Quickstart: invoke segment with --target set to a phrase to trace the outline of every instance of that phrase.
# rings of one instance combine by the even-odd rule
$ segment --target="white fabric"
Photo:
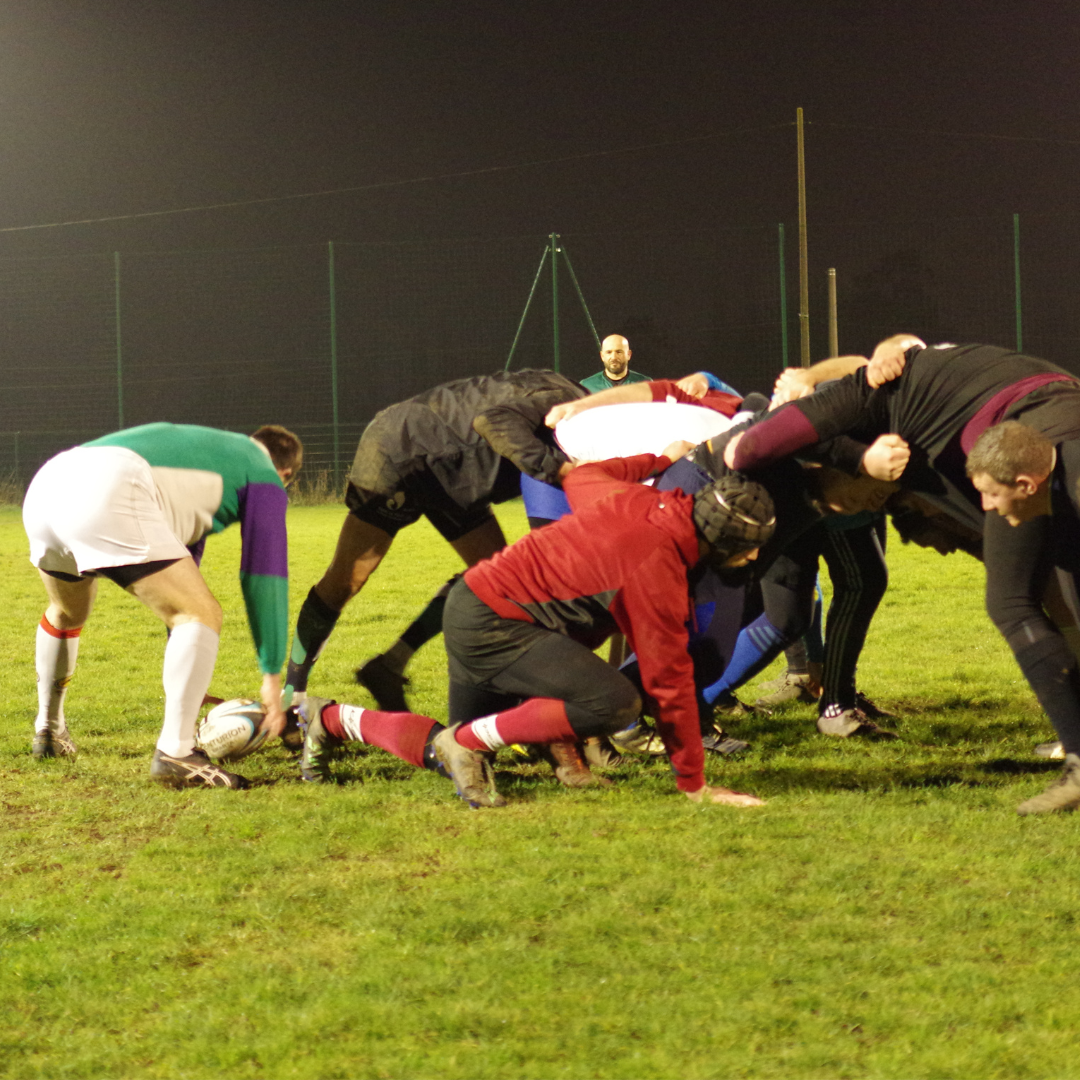
[[[35,723],[35,733],[42,733],[51,729],[55,734],[67,730],[63,706],[65,695],[75,669],[80,638],[76,636],[70,637],[58,637],[48,633],[39,623],[36,636],[35,662],[37,677],[38,711]]]
[[[151,471],[157,499],[171,532],[186,545],[193,545],[210,533],[213,525],[213,517],[222,502],[224,481],[220,474],[206,470],[152,466]]]
[[[645,453],[659,454],[676,440],[686,440],[696,445],[727,430],[735,421],[709,408],[680,402],[638,402],[604,406],[588,409],[559,423],[555,429],[556,441],[568,456],[579,461],[596,461]]]
[[[479,718],[471,722],[471,730],[485,745],[490,750],[498,750],[506,745],[496,727],[497,713],[485,717]]]
[[[168,526],[160,504],[150,467],[142,457],[123,447],[78,447],[48,460],[31,481],[23,506],[23,521],[30,543],[30,561],[42,570],[79,574],[90,570],[187,557],[190,553]]]
[[[185,757],[191,754],[195,745],[194,738],[198,715],[212,678],[219,644],[219,634],[201,623],[191,622],[179,625],[171,631],[165,651],[162,680],[165,693],[165,715],[157,747],[162,753],[175,757]]]
[[[361,743],[365,741],[362,736],[361,723],[362,716],[365,711],[362,707],[349,705],[340,705],[339,720],[349,739]]]

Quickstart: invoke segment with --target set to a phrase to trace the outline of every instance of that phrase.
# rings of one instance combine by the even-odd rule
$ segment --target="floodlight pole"
[[[803,111],[800,106],[797,110],[798,205],[799,225],[800,325],[800,352],[802,367],[810,367],[809,307],[807,227]]]

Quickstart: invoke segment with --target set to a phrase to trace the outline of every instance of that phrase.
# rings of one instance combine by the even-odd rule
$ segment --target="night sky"
[[[626,3],[370,0],[364,3],[209,0],[3,0],[0,4],[0,274],[0,433],[47,426],[82,432],[117,426],[111,252],[124,253],[125,419],[248,423],[200,404],[252,399],[253,418],[305,424],[327,415],[326,394],[302,401],[288,380],[313,356],[309,384],[325,383],[325,244],[387,245],[384,261],[342,268],[340,349],[349,423],[440,380],[502,365],[546,233],[563,234],[602,333],[631,328],[636,368],[660,376],[709,366],[744,389],[768,388],[781,360],[776,226],[786,225],[791,360],[798,360],[795,108],[806,112],[813,359],[824,355],[824,268],[840,268],[841,349],[860,351],[900,328],[942,338],[1014,343],[1012,214],[1024,221],[1025,349],[1080,370],[1080,233],[1079,18],[1073,4],[961,0]],[[265,290],[234,261],[151,263],[164,252],[282,248],[322,244],[290,267],[270,266]],[[19,260],[56,255],[102,257],[91,303],[55,277],[25,285]],[[564,364],[576,378],[596,369],[591,337],[567,315]],[[519,360],[547,364],[547,324],[535,324]],[[15,312],[13,295],[33,296],[36,310]],[[85,381],[64,405],[73,367]],[[54,293],[66,303],[61,323],[48,306]],[[448,283],[437,298],[424,274]]]
[[[102,250],[124,241],[153,245],[314,238],[385,240],[794,221],[794,114],[801,105],[807,116],[810,220],[1073,210],[1080,153],[1077,66],[1080,20],[1073,4],[830,0],[744,3],[418,2],[237,2],[233,0],[8,0],[0,5],[0,228],[283,196],[594,154],[579,160],[418,184],[112,225],[0,234],[4,255],[43,249]]]

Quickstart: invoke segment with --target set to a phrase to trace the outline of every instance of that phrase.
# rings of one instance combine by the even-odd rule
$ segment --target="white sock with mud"
[[[70,630],[62,630],[54,627],[44,615],[37,629],[35,654],[38,697],[38,711],[35,723],[35,734],[51,729],[55,734],[67,731],[63,707],[67,689],[75,669],[81,628]]]
[[[193,622],[174,627],[166,646],[163,669],[163,684],[165,692],[165,716],[157,747],[162,753],[177,757],[186,757],[192,753],[198,714],[212,677],[219,645],[219,634],[203,624]]]

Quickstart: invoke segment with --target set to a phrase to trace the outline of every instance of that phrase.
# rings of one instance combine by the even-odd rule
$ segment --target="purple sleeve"
[[[247,574],[288,578],[287,536],[285,526],[285,513],[287,506],[287,494],[280,485],[266,483],[250,483],[240,492],[242,541],[241,574]]]

